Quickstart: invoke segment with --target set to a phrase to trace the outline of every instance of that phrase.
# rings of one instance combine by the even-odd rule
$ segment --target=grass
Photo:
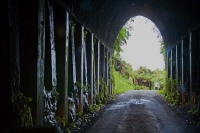
[[[117,94],[121,94],[129,90],[134,90],[135,87],[132,80],[130,80],[124,77],[116,71],[113,71],[114,77],[114,82],[115,84],[114,89],[114,93]]]

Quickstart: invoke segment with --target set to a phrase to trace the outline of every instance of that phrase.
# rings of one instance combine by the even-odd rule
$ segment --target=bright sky
[[[157,34],[153,32],[152,28],[154,24],[153,22],[149,20],[147,22],[147,18],[140,16],[138,16],[134,18],[134,22],[131,24],[133,28],[132,32],[131,30],[131,35],[129,39],[128,41],[127,39],[127,45],[125,45],[121,48],[125,51],[123,52],[121,52],[122,59],[131,64],[134,70],[138,69],[141,66],[145,66],[150,69],[153,70],[157,69],[158,68],[162,70],[163,70],[164,66],[164,61],[163,57],[160,53],[160,45],[159,41],[157,37]]]

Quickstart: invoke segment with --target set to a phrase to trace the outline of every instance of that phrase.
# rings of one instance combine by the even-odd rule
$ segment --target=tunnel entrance
[[[124,33],[124,28],[130,34],[127,39],[124,43],[120,45],[121,50],[118,56],[118,50],[115,50],[115,54],[114,56],[116,60],[115,69],[117,74],[113,74],[116,78],[115,85],[116,83],[115,90],[116,93],[121,93],[126,90],[133,89],[137,90],[140,89],[148,89],[152,90],[157,89],[163,89],[164,85],[165,76],[165,72],[164,53],[161,52],[164,48],[162,37],[161,33],[153,22],[147,18],[140,16],[136,16],[129,19],[122,29],[121,29],[115,42],[115,46],[120,41],[118,41],[120,37],[127,34],[121,34]],[[121,79],[124,82],[120,82]]]

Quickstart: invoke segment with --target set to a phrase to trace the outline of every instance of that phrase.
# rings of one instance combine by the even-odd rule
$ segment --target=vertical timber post
[[[180,72],[179,67],[179,62],[178,64],[179,60],[179,57],[178,59],[179,52],[180,52],[178,48],[178,43],[176,46],[176,67],[175,71],[176,69],[175,73],[176,71],[175,75],[176,74],[175,78],[176,78],[178,84],[177,85],[177,90],[179,91],[180,84],[179,77],[179,70]],[[179,93],[181,93],[180,91]]]
[[[43,126],[44,112],[44,96],[43,92],[44,88],[44,71],[45,53],[45,0],[39,0],[38,11],[38,50],[37,67],[37,108],[36,115],[37,113],[36,120],[36,125],[39,126]]]
[[[195,96],[195,85],[197,81],[198,80],[195,80],[197,76],[197,65],[198,59],[197,61],[198,57],[197,59],[198,40],[197,33],[196,31],[192,31],[191,33],[190,31],[189,40],[189,60],[190,68],[189,72],[190,70],[190,76],[189,74],[190,78],[190,109],[193,109],[194,108]]]
[[[169,50],[171,51],[170,54],[171,61],[170,59],[171,62],[170,63],[170,78],[173,78],[173,49]]]
[[[112,81],[113,80],[112,77],[112,57],[110,52],[110,90],[111,94],[113,94]]]
[[[66,21],[65,24],[66,22],[66,27],[65,31],[66,29],[65,44],[65,74],[64,89],[64,97],[63,101],[64,105],[64,111],[62,112],[66,113],[61,115],[67,119],[65,120],[67,124],[68,122],[68,112],[69,112],[68,108],[69,110],[68,105],[68,72],[69,56],[69,14],[67,10],[66,12],[66,16],[65,17]]]
[[[87,69],[88,69],[87,63],[88,63],[87,59],[87,55],[86,44],[86,40],[84,39],[83,49],[84,53],[83,51],[84,55],[83,54],[84,58],[84,65],[85,69],[84,73],[85,77],[84,76],[85,80],[84,78],[85,82],[85,85],[89,84],[88,83],[88,73]],[[87,87],[87,89],[88,89],[88,88]]]
[[[81,86],[80,95],[80,99],[79,103],[80,111],[83,111],[83,79],[84,73],[82,72],[84,72],[83,68],[84,62],[84,28],[82,24],[81,29]]]
[[[9,35],[10,43],[10,62],[11,82],[11,89],[14,90],[14,89],[19,90],[20,88],[20,65],[19,48],[19,30],[18,17],[17,6],[17,2],[15,2],[11,0],[8,1],[9,13],[9,31],[10,37]]]
[[[9,93],[11,94],[11,90],[15,92],[16,90],[16,92],[20,90],[20,63],[19,44],[19,27],[17,5],[18,5],[18,1],[8,0],[8,7],[9,31],[9,39],[10,47],[9,45],[10,55],[10,67],[11,85],[11,89]],[[12,106],[11,104],[10,106],[11,108],[8,108],[9,104],[9,102],[5,102],[5,98],[10,100],[10,97],[9,95],[5,96],[5,94],[4,94],[2,103],[5,103],[6,106],[1,108],[1,115],[4,118],[1,117],[0,123],[1,121],[1,126],[13,125],[16,126],[15,124],[19,124],[18,121],[14,120],[13,119],[13,114],[10,112],[14,112],[6,109],[12,109]],[[9,112],[9,114],[11,117],[4,115],[4,117],[3,114],[3,112]],[[6,92],[2,91],[2,94]],[[7,74],[9,75],[8,72]],[[9,98],[7,98],[8,96]],[[2,56],[2,53],[1,54]]]
[[[184,88],[185,88],[184,84],[185,80],[184,77],[185,79],[184,70],[185,69],[184,62],[185,64],[184,59],[184,39],[182,39],[181,44],[181,57],[182,71],[182,78],[181,82],[182,86],[182,105],[186,104],[185,103],[185,101]]]
[[[103,74],[102,75],[104,82],[106,81],[105,78],[106,78],[105,73],[105,66],[106,68],[105,64],[106,66],[105,61],[105,57],[106,53],[105,55],[106,51],[105,45],[102,44],[103,48],[103,57],[102,55],[103,59]],[[104,88],[104,92],[105,94],[105,90]]]
[[[170,76],[169,71],[170,71],[169,64],[169,51],[167,51],[167,78],[171,77]]]
[[[99,94],[99,81],[100,67],[100,40],[98,40],[98,54],[97,67],[97,94]]]
[[[55,46],[55,42],[54,27],[54,19],[53,8],[52,4],[48,1],[49,15],[50,28],[49,26],[50,30],[50,37],[51,53],[51,63],[52,79],[52,90],[54,90],[54,92],[57,88],[57,79],[56,74],[57,76],[56,71],[56,55]]]
[[[192,49],[193,45],[192,47],[193,40],[192,42],[193,34],[194,33],[190,32],[189,37],[189,71],[190,75],[189,73],[190,83],[190,109],[192,109],[193,105],[193,100],[192,99],[193,95],[192,97],[193,87],[193,76],[192,78],[193,74],[193,72],[192,74],[193,70],[193,63],[192,65],[193,61],[193,55],[192,57],[193,51]]]
[[[93,37],[93,33],[91,33],[91,52],[90,50],[91,54],[91,65],[90,63],[91,67],[91,83],[90,87],[91,93],[91,105],[93,105],[93,97],[94,83],[94,78],[93,80],[94,74],[94,68],[93,70],[94,64],[94,53],[93,55],[94,51]]]
[[[106,83],[108,90],[109,88],[108,89],[109,85],[109,52],[107,48],[106,55],[107,53],[106,58]],[[110,93],[110,89],[109,92],[107,93]]]

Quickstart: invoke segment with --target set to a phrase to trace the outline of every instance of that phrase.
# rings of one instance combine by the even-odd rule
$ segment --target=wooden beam
[[[65,43],[65,74],[64,89],[64,97],[63,101],[64,105],[64,111],[62,112],[66,113],[62,115],[67,119],[65,120],[67,124],[68,122],[68,115],[69,111],[68,102],[68,89],[69,91],[68,83],[68,79],[69,81],[68,76],[68,71],[69,67],[68,69],[69,59],[69,14],[67,10],[65,14],[66,14],[65,18],[66,16],[65,21],[66,19],[66,27],[65,32],[66,30]]]
[[[167,51],[167,78],[170,78],[170,51],[171,50]]]
[[[106,53],[106,84],[108,88],[109,85],[109,52],[107,48]],[[110,92],[110,91],[109,90],[109,92]]]
[[[1,32],[7,36],[10,36],[7,38],[6,36],[7,43],[6,47],[8,51],[4,49],[5,44],[1,44],[1,49],[3,53],[1,53],[1,56],[3,60],[1,60],[1,65],[5,66],[0,68],[1,69],[3,73],[1,73],[2,78],[1,79],[2,83],[1,85],[2,87],[1,92],[2,96],[1,103],[1,111],[0,121],[1,127],[5,127],[5,126],[9,127],[14,126],[20,126],[18,114],[12,110],[13,104],[14,106],[12,99],[12,92],[16,93],[21,90],[20,89],[20,77],[21,79],[20,70],[20,65],[19,36],[19,26],[18,5],[18,1],[12,0],[8,0],[8,10],[9,34],[5,34],[8,32],[3,32],[1,29]],[[4,25],[6,30],[7,30],[7,23]],[[2,56],[6,53],[7,56]],[[9,53],[10,55],[10,59],[8,59],[9,57]],[[7,68],[6,69],[2,69],[5,68]],[[7,81],[7,82],[4,81],[8,80]],[[18,101],[13,101],[16,102]]]
[[[93,37],[93,33],[91,33],[91,52],[90,50],[91,54],[91,74],[90,72],[91,76],[91,82],[90,86],[91,94],[91,100],[90,98],[91,102],[91,105],[93,105],[93,100],[94,102],[93,95],[94,91],[93,93],[94,87],[94,67],[93,69],[94,65],[94,53],[93,55],[94,51]]]
[[[86,41],[84,38],[83,49],[84,57],[84,61],[85,73],[84,71],[85,77],[85,85],[89,84],[88,83],[88,73],[87,68],[88,70],[87,62],[88,64],[87,58],[87,54],[86,45]]]
[[[100,40],[98,40],[98,54],[97,67],[97,94],[99,94],[99,81],[100,67]]]
[[[195,86],[197,82],[197,68],[198,56],[197,58],[198,54],[198,44],[199,46],[197,31],[192,31],[191,33],[190,31],[189,40],[189,55],[190,73],[189,78],[190,76],[190,109],[194,109],[195,99],[194,100],[195,96]]]
[[[75,84],[76,82],[76,64],[75,51],[74,37],[74,28],[75,28],[71,23],[71,36],[72,50],[72,58],[73,72],[73,78],[74,90],[75,92],[77,88]]]
[[[170,55],[171,60],[169,61],[171,61],[170,64],[170,78],[173,78],[173,50],[171,48],[170,52],[171,50]]]
[[[102,74],[104,82],[106,82],[106,73],[104,72],[106,72],[105,68],[106,70],[106,62],[105,64],[106,60],[105,62],[106,50],[105,45],[102,44],[103,48],[103,56],[102,54],[103,60],[103,74]],[[104,92],[105,94],[105,89]]]
[[[192,47],[193,39],[192,41],[193,37],[193,33],[191,32],[190,32],[189,37],[189,67],[190,75],[189,73],[190,83],[190,109],[194,108],[193,107],[193,98],[192,100],[193,96],[192,94],[193,92],[193,54],[192,56],[193,52],[193,48],[192,50],[193,46]]]
[[[184,57],[185,59],[184,54],[185,54],[184,51],[184,39],[182,39],[181,44],[181,59],[182,63],[181,61],[182,65],[182,84],[181,82],[182,86],[182,105],[186,104],[185,103],[185,89],[184,91],[185,88],[185,84],[184,86],[185,80],[185,73],[184,72],[185,66],[184,62],[185,64]]]
[[[83,76],[84,69],[83,71],[84,59],[84,28],[85,27],[81,26],[81,74],[80,72],[81,76],[81,86],[80,95],[79,104],[80,110],[78,111],[83,111],[83,78],[84,74]]]
[[[9,15],[8,13],[9,19],[9,30],[10,52],[10,60],[11,84],[11,89],[13,90],[15,89],[19,90],[20,88],[20,64],[19,47],[19,28],[18,15],[17,8],[18,2],[16,1],[10,0],[8,1]]]
[[[38,11],[38,48],[37,65],[37,100],[36,123],[37,126],[43,126],[44,110],[44,96],[43,92],[44,88],[44,72],[45,54],[45,0],[39,0]]]
[[[112,57],[109,58],[111,58],[110,63],[111,63],[110,66],[110,73],[109,71],[110,75],[110,90],[112,95],[113,93],[112,80],[113,80],[112,77]]]
[[[55,33],[54,28],[54,15],[53,6],[48,0],[49,15],[49,21],[50,25],[49,23],[50,28],[49,26],[50,30],[50,38],[51,54],[51,64],[52,80],[52,90],[56,90],[57,88],[57,79],[56,74],[57,76],[56,69],[56,58],[55,43],[55,36],[54,31]]]

